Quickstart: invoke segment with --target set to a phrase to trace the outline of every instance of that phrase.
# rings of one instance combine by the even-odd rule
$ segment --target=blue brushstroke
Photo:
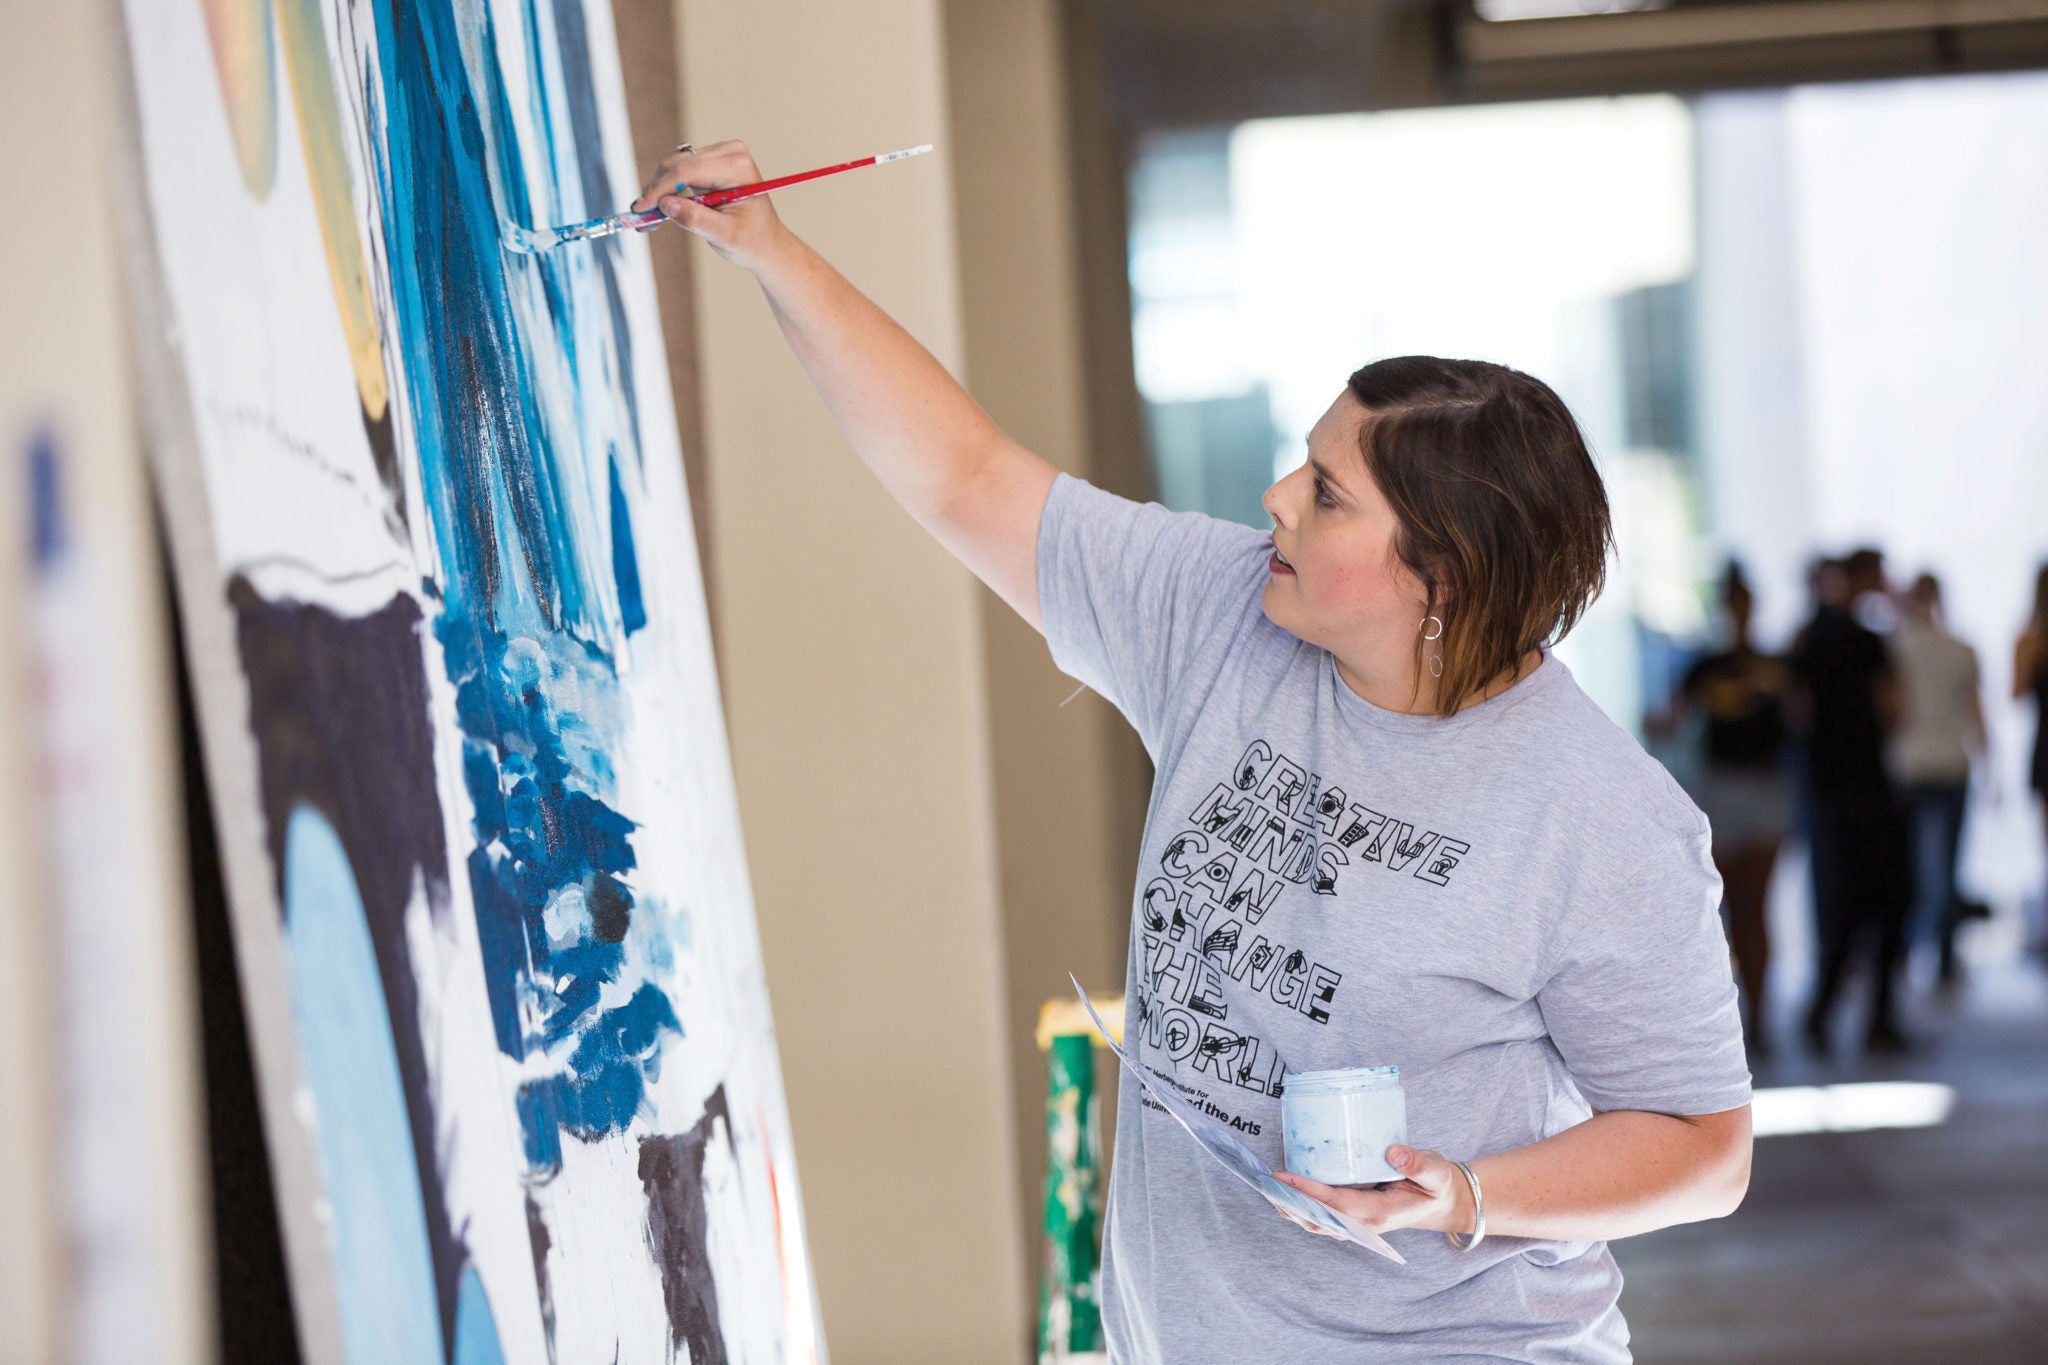
[[[621,482],[617,459],[613,458],[609,463],[611,524],[614,578],[624,627],[629,633],[643,628],[647,620],[643,603],[629,509]]]
[[[448,0],[376,8],[381,85],[370,95],[386,114],[387,137],[377,166],[401,353],[436,551],[442,612],[433,627],[456,698],[464,781],[474,809],[469,875],[497,1047],[524,1066],[546,1069],[516,1097],[527,1157],[537,1180],[558,1170],[563,1129],[588,1140],[624,1131],[641,1107],[664,1041],[682,1032],[672,1005],[650,979],[654,956],[631,933],[640,898],[632,883],[634,821],[616,806],[612,756],[625,733],[618,667],[628,635],[646,624],[629,507],[606,414],[619,406],[615,342],[594,359],[579,355],[578,337],[600,337],[616,323],[603,290],[574,252],[508,256],[498,245],[499,219],[531,224],[538,207],[550,213],[577,187],[556,184],[536,206],[522,165],[488,161],[518,156],[517,117],[496,71],[489,10],[463,11],[482,31],[484,89],[472,89]],[[548,129],[530,108],[525,125]]]
[[[284,902],[295,1024],[319,1123],[315,1125],[326,1193],[332,1208],[336,1284],[346,1355],[352,1365],[437,1365],[443,1354],[428,1233],[395,1043],[364,906],[344,846],[326,817],[301,805],[290,815],[285,842]]]
[[[601,1012],[581,1037],[570,1060],[569,1073],[526,1084],[521,1104],[559,1115],[562,1126],[584,1137],[622,1130],[641,1106],[646,1083],[658,1072],[659,1049],[664,1035],[681,1029],[667,997],[651,983],[640,986],[624,1004]],[[528,1163],[545,1168],[560,1158],[558,1148],[536,1142],[529,1131]]]

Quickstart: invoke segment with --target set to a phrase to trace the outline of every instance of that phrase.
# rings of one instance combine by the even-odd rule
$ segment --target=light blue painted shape
[[[475,1267],[472,1263],[466,1267],[459,1286],[454,1335],[454,1349],[450,1365],[503,1365],[504,1359],[489,1301]]]
[[[436,1295],[420,1185],[387,1005],[360,895],[342,843],[327,820],[307,806],[292,811],[285,841],[284,899],[295,1016],[303,1061],[317,1111],[316,1134],[327,1194],[333,1213],[336,1280],[346,1353],[350,1365],[437,1365],[443,1358]]]

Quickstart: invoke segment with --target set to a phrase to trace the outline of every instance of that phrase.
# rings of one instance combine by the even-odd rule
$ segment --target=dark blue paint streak
[[[626,629],[646,624],[629,517],[612,452],[553,449],[534,383],[533,346],[557,346],[575,376],[576,294],[564,259],[523,257],[517,269],[538,271],[547,317],[528,318],[517,304],[496,234],[497,216],[533,221],[517,167],[492,175],[482,121],[488,117],[500,156],[514,152],[513,117],[502,82],[471,90],[448,0],[379,6],[378,39],[388,134],[383,203],[400,343],[420,453],[424,494],[441,562],[442,613],[434,628],[456,696],[465,783],[474,807],[473,844],[467,860],[496,1042],[506,1055],[523,1061],[541,1052],[555,1059],[556,1073],[528,1083],[517,1097],[528,1160],[543,1179],[559,1168],[562,1128],[586,1139],[623,1131],[641,1105],[664,1038],[682,1030],[661,990],[644,982],[611,1009],[601,1007],[606,985],[630,986],[625,943],[635,906],[633,821],[604,799],[612,780],[603,745],[620,698],[605,625],[581,565],[609,567]],[[567,505],[587,458],[608,461],[611,554],[585,559]]]
[[[610,462],[610,503],[614,578],[624,626],[629,633],[643,628],[647,620],[642,595],[629,509],[621,481],[616,458]]]

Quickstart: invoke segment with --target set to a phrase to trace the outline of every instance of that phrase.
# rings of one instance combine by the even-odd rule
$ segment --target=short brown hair
[[[1437,713],[1447,717],[1533,650],[1568,634],[1603,587],[1613,530],[1605,490],[1577,422],[1550,386],[1524,373],[1489,362],[1408,356],[1377,360],[1350,375],[1347,388],[1369,411],[1359,439],[1364,465],[1399,520],[1394,552],[1426,585],[1430,612],[1443,621]],[[1420,669],[1424,642],[1418,631],[1417,662]]]

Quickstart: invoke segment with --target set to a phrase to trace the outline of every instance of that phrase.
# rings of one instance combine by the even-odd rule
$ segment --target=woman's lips
[[[1293,576],[1295,572],[1293,568],[1281,559],[1276,549],[1272,554],[1269,560],[1269,571],[1274,574]]]

